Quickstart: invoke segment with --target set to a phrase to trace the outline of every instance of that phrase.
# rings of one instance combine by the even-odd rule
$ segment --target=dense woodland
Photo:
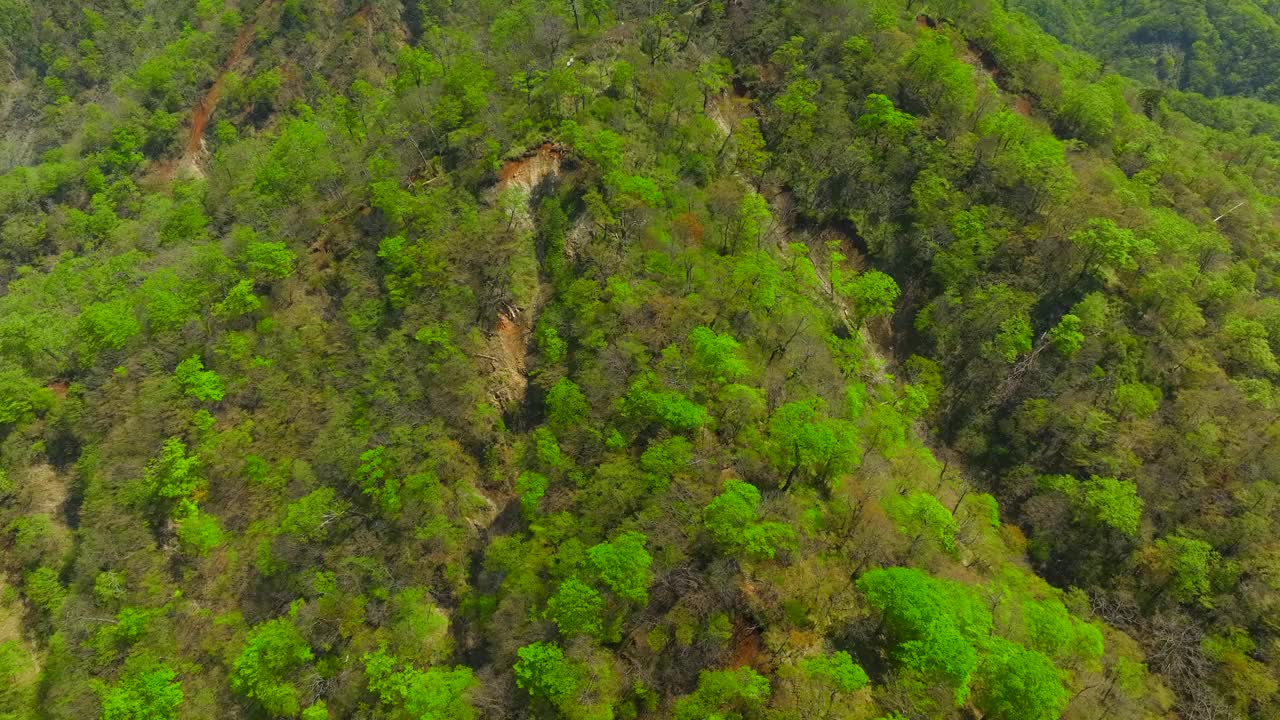
[[[1209,95],[1246,95],[1273,101],[1280,100],[1280,59],[1274,51],[1280,43],[1280,3],[1275,0],[1009,0],[1010,9],[1025,12],[1041,22],[1046,30],[1065,42],[1094,52],[1124,73],[1151,84]]]
[[[1277,3],[988,0],[92,0],[0,0],[0,719],[282,718],[808,720],[1197,720],[1280,717],[1280,131]]]

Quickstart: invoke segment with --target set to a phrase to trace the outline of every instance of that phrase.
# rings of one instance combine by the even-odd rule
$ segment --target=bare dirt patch
[[[994,79],[998,79],[1001,75],[1001,71],[994,58],[987,52],[970,41],[962,53],[962,59],[971,65],[985,72]]]
[[[494,398],[501,407],[511,407],[523,401],[528,387],[526,369],[529,341],[529,332],[521,318],[532,314],[509,309],[499,314],[497,325],[490,344],[492,353],[489,359],[494,363],[494,378],[496,382],[493,389]]]
[[[762,646],[760,629],[748,621],[745,617],[737,615],[733,621],[732,651],[728,666],[731,670],[745,667],[759,667],[762,659]]]
[[[751,116],[750,99],[734,93],[723,93],[711,98],[707,104],[705,110],[707,117],[715,123],[723,135],[728,136],[742,119]]]
[[[522,403],[528,390],[527,361],[532,331],[542,299],[541,290],[523,306],[506,308],[499,312],[482,357],[491,363],[490,391],[496,405],[508,410]],[[523,192],[524,200],[519,207],[512,210],[515,214],[511,228],[520,235],[519,242],[527,242],[532,253],[534,223],[528,202],[542,186],[560,175],[567,153],[563,146],[550,142],[545,142],[520,156],[505,162],[498,173],[498,181],[489,197],[493,202],[509,189]]]
[[[61,512],[68,496],[68,489],[66,484],[49,464],[39,464],[29,467],[21,481],[21,486],[26,489],[30,514],[40,513],[48,515],[60,524],[64,519]]]
[[[565,155],[565,149],[557,144],[547,142],[520,157],[506,162],[499,171],[499,181],[496,189],[501,192],[511,187],[518,187],[531,192],[550,176],[558,175]]]

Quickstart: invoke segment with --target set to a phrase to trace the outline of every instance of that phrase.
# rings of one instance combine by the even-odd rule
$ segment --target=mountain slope
[[[0,100],[0,513],[8,587],[0,613],[0,712],[19,717],[1044,718],[1272,717],[1277,709],[1275,411],[1277,144],[1200,97],[1150,94],[996,5],[791,2],[358,3],[316,0],[78,5],[0,0],[0,59],[11,78]]]

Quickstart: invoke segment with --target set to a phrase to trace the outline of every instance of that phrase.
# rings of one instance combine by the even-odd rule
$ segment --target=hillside
[[[1275,718],[1280,712],[1280,396],[1280,226],[1276,217],[1280,116],[1265,98],[1203,97],[1236,88],[1151,83],[1136,64],[1103,63],[992,2],[592,0],[494,2],[293,0],[0,3],[0,718],[283,718],[807,720]],[[1036,16],[1079,48],[1095,2]]]
[[[1107,60],[1120,72],[1152,85],[1211,96],[1230,95],[1254,97],[1273,102],[1280,99],[1280,60],[1274,52],[1280,40],[1280,4],[1272,0],[1141,0],[1135,1],[1101,0],[1010,0],[1009,9],[1029,14],[1061,41],[1092,52]]]

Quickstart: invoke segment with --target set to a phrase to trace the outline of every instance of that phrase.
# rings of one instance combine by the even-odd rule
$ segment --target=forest
[[[338,720],[1270,720],[1280,713],[1280,106],[1280,2],[1246,0],[0,0],[0,720]]]

